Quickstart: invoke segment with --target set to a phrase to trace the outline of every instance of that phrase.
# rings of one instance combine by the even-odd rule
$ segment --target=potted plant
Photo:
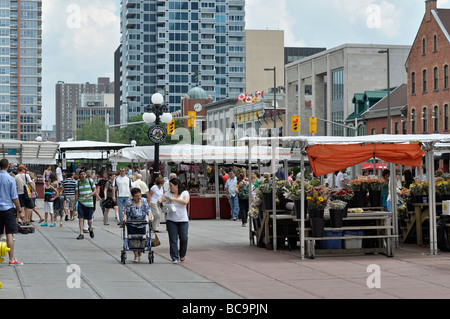
[[[372,207],[380,207],[382,202],[381,197],[381,192],[383,188],[384,184],[384,180],[375,179],[371,179],[368,181],[369,195],[369,200]]]
[[[322,237],[324,232],[324,227],[325,223],[324,218],[324,210],[328,203],[329,189],[325,187],[315,187],[307,190],[307,197],[308,207],[307,209],[312,230],[312,237]]]
[[[298,182],[289,182],[284,185],[283,189],[284,193],[283,194],[286,199],[291,200],[294,202],[294,207],[296,214],[296,218],[301,218],[301,194],[302,196],[301,188],[301,184]],[[305,209],[307,206],[307,201],[305,204]]]
[[[368,189],[368,185],[367,182],[362,180],[356,179],[357,180],[352,180],[350,183],[352,189],[354,193],[354,197],[352,202],[352,206],[355,207],[366,207],[366,197]]]
[[[257,190],[262,194],[262,201],[264,209],[265,210],[269,210],[273,209],[272,191],[273,189],[272,183],[270,180],[266,180],[263,182],[259,183]]]
[[[350,204],[353,198],[354,198],[354,194],[353,190],[347,189],[336,189],[330,191],[330,200],[334,201],[335,200],[339,200],[347,203],[347,207],[350,207]],[[347,211],[346,209],[343,218],[347,217]]]
[[[424,186],[419,182],[414,182],[409,187],[412,198],[413,203],[423,203],[424,201],[423,196],[424,198]]]
[[[330,215],[331,225],[334,228],[341,228],[342,226],[342,221],[344,217],[344,212],[348,211],[347,210],[347,203],[343,201],[339,200],[333,200],[329,202],[328,206]]]

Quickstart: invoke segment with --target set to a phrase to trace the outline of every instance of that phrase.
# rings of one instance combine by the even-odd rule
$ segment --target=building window
[[[423,93],[426,93],[427,91],[427,70],[423,70]]]
[[[437,105],[436,107],[435,105],[433,114],[434,124],[434,132],[438,132],[439,130],[439,110]]]
[[[416,132],[416,120],[415,109],[412,109],[411,114],[411,134],[415,134]]]
[[[447,103],[445,106],[444,104],[444,131],[448,131],[449,129],[449,107]]]
[[[416,76],[415,72],[412,72],[411,77],[411,94],[414,95],[416,94]]]
[[[432,52],[437,52],[437,35],[434,35],[434,46],[433,44],[434,51]]]
[[[422,54],[425,55],[426,53],[426,42],[425,38],[423,38],[422,43]]]
[[[407,134],[407,123],[405,120],[403,123],[402,121],[403,130],[403,134]]]
[[[427,133],[427,123],[428,125],[427,121],[428,117],[427,108],[425,108],[427,107],[423,108],[422,116],[423,132],[423,133]]]
[[[434,91],[438,91],[439,87],[438,82],[438,76],[439,76],[438,72],[438,68],[436,66],[434,69]]]
[[[394,126],[395,128],[395,134],[399,134],[399,123],[397,122],[396,121]]]
[[[448,65],[445,65],[444,68],[444,89],[448,89],[449,88],[448,73]]]

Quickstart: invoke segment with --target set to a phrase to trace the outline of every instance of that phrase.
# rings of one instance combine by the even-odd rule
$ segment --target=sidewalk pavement
[[[133,263],[133,253],[129,251],[126,265],[120,263],[120,252],[122,248],[122,230],[114,222],[113,212],[110,213],[110,226],[103,226],[101,211],[98,207],[94,216],[95,238],[91,239],[87,233],[84,240],[76,240],[78,233],[78,221],[63,222],[63,227],[42,227],[35,221],[36,232],[32,234],[16,234],[15,249],[16,258],[25,264],[21,266],[8,266],[8,257],[0,267],[0,281],[3,287],[0,291],[0,299],[129,299],[219,299],[224,300],[257,299],[404,299],[422,298],[440,299],[450,297],[450,252],[431,256],[427,247],[419,247],[413,244],[403,244],[395,250],[393,259],[382,255],[321,256],[311,259],[301,260],[299,248],[291,251],[283,250],[276,252],[250,245],[248,227],[242,227],[240,221],[224,220],[191,220],[189,226],[189,241],[186,261],[175,266],[170,262],[168,237],[164,224],[160,225],[163,232],[158,234],[162,245],[154,248],[155,259],[152,265],[144,255],[140,263]],[[38,200],[38,208],[43,214],[43,201]],[[72,269],[79,269],[80,277],[76,276]],[[369,288],[374,283],[376,288]]]

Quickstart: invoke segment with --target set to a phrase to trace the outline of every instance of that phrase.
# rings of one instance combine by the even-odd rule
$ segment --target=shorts
[[[78,217],[79,219],[92,220],[94,207],[87,207],[78,202]]]
[[[54,210],[54,215],[57,216],[63,217],[65,213],[64,210],[65,209],[59,208]]]
[[[5,211],[0,211],[0,234],[3,234],[4,228],[6,232],[6,234],[13,234],[18,232],[17,222],[16,221],[16,211],[15,207]]]
[[[53,208],[53,202],[45,202],[44,200],[44,212],[47,213],[53,214],[54,213]]]
[[[75,210],[74,209],[75,201],[75,195],[66,195],[66,208],[71,211]]]
[[[18,195],[19,199],[19,200],[21,207],[31,209],[35,208],[34,204],[32,199],[28,198],[28,196],[24,194],[20,194],[22,195]]]

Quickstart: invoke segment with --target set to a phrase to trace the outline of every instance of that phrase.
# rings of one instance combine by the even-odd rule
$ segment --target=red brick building
[[[406,62],[406,69],[408,76],[408,95],[407,127],[408,133],[415,134],[448,133],[450,129],[449,117],[450,113],[449,107],[450,103],[449,78],[450,52],[450,9],[437,9],[437,0],[427,0],[425,14],[414,42],[409,56]]]

